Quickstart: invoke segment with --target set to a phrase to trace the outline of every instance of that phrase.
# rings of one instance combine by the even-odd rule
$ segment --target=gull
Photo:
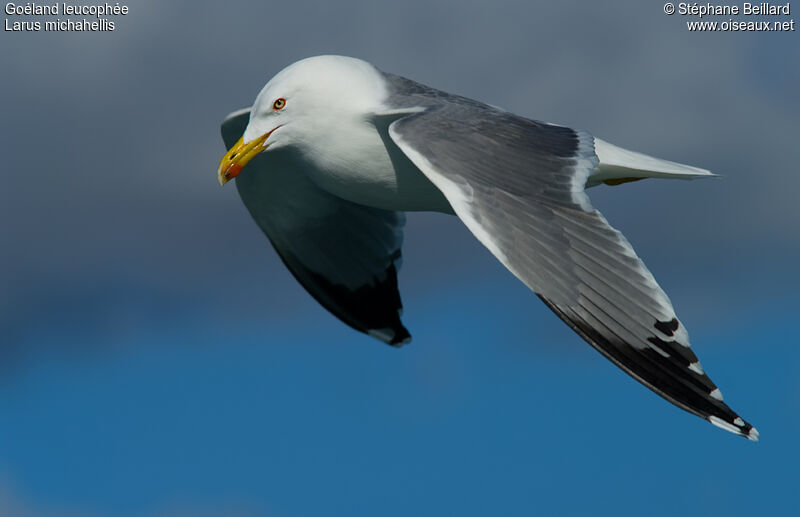
[[[222,124],[222,136],[228,149],[217,170],[222,185],[234,178],[243,203],[293,275],[318,302],[349,326],[398,348],[411,339],[400,319],[402,308],[397,281],[406,211],[433,211],[456,215],[490,252],[584,340],[636,380],[675,405],[723,429],[757,442],[759,432],[724,403],[720,390],[705,373],[668,298],[626,239],[592,206],[585,189],[602,183],[614,185],[646,178],[690,179],[713,176],[709,171],[622,149],[582,131],[532,120],[468,98],[450,94],[381,70],[362,60],[340,56],[317,56],[296,62],[279,72],[262,89],[251,107],[231,113]]]

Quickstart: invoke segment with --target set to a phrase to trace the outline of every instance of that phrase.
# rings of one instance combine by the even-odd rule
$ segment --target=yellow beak
[[[244,166],[258,154],[266,149],[269,145],[262,145],[272,131],[259,137],[246,144],[243,143],[243,137],[239,139],[229,151],[225,154],[220,162],[218,169],[218,178],[221,186],[239,175]]]

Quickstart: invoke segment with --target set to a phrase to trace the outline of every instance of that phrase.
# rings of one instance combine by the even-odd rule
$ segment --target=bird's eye
[[[286,104],[286,100],[283,98],[279,98],[274,101],[273,105],[273,109],[276,110],[280,110],[284,108]]]

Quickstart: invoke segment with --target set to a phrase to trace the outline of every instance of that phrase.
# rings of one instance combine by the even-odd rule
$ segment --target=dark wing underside
[[[280,166],[280,156],[266,167],[262,157],[255,157],[236,180],[237,188],[245,205],[258,225],[264,232],[291,273],[318,302],[349,326],[394,346],[399,346],[410,341],[410,334],[399,319],[402,308],[397,282],[397,274],[401,261],[402,230],[405,220],[404,213],[381,210],[353,203],[334,196],[317,187],[302,174]],[[231,147],[243,133],[249,118],[249,110],[241,110],[230,115],[222,124],[222,134],[227,148]]]
[[[443,192],[458,216],[487,248],[512,272],[542,298],[553,311],[591,345],[641,383],[678,406],[734,433],[756,440],[758,432],[723,403],[720,392],[704,372],[690,347],[688,334],[676,316],[671,303],[627,241],[594,209],[584,191],[585,180],[597,165],[593,136],[567,128],[535,122],[459,97],[453,97],[387,74],[396,91],[397,110],[422,106],[426,110],[401,117],[389,126],[389,136],[417,167]]]

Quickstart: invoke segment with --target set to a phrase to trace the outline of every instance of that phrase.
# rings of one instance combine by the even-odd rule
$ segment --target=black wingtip
[[[669,342],[653,337],[651,343],[671,352],[665,356],[651,350],[637,350],[610,333],[606,336],[601,333],[601,329],[593,327],[571,308],[557,305],[539,294],[540,299],[573,330],[602,354],[639,382],[678,407],[703,418],[715,426],[757,442],[760,434],[753,426],[745,421],[724,402],[721,392],[701,369],[695,355],[686,348],[682,351],[676,347],[668,348]],[[656,329],[665,334],[674,333],[678,327],[677,318],[667,322],[656,322]]]
[[[737,415],[731,422],[716,416],[710,416],[706,419],[713,425],[729,432],[736,434],[754,442],[759,442],[759,433],[756,428]]]

